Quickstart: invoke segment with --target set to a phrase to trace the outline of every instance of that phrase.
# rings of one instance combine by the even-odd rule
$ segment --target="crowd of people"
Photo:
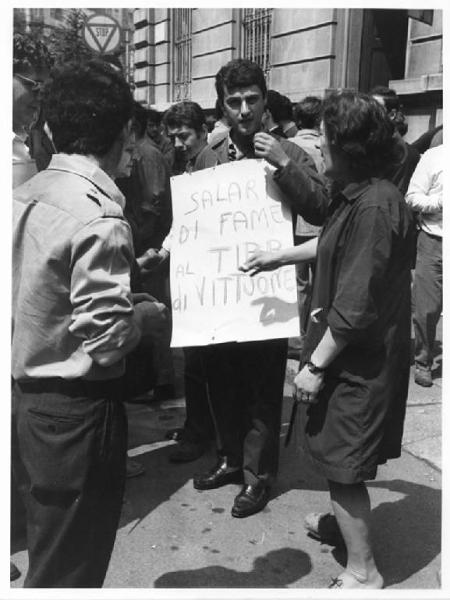
[[[29,563],[25,587],[102,587],[113,548],[126,478],[144,472],[140,464],[127,459],[127,428],[124,402],[143,394],[158,402],[175,394],[172,356],[169,272],[173,241],[170,177],[242,160],[263,159],[274,168],[273,179],[293,215],[293,244],[275,252],[257,251],[239,268],[250,276],[288,264],[296,265],[300,326],[298,338],[224,343],[184,348],[185,426],[166,434],[177,442],[169,458],[173,462],[196,461],[213,442],[218,452],[214,466],[193,478],[194,488],[205,491],[238,482],[242,486],[231,508],[231,516],[244,519],[265,509],[277,475],[284,379],[288,355],[300,361],[294,384],[303,453],[328,483],[332,512],[306,515],[305,526],[316,538],[341,539],[347,548],[347,565],[330,586],[338,588],[383,588],[370,540],[370,501],[365,482],[376,478],[377,466],[400,455],[409,379],[411,306],[416,340],[415,381],[422,386],[432,385],[433,344],[442,306],[442,127],[426,133],[414,146],[403,141],[407,126],[395,91],[379,86],[367,94],[351,90],[334,91],[323,99],[309,95],[297,104],[267,86],[262,68],[247,59],[234,59],[219,69],[215,81],[217,101],[213,120],[195,101],[176,102],[163,115],[136,102],[119,69],[101,60],[69,64],[41,73],[31,61],[15,60],[13,118],[12,492],[25,506]],[[415,267],[415,278],[411,296],[411,274]]]

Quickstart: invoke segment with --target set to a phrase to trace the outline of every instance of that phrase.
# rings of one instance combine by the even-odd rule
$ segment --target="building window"
[[[44,21],[44,9],[38,8],[40,9],[34,9],[30,9],[30,11],[32,24],[40,24],[42,25]]]
[[[263,70],[267,74],[270,68],[271,25],[273,9],[267,8],[243,9],[242,21],[243,29],[243,55],[244,57],[257,63]]]
[[[59,8],[54,9],[50,9],[50,17],[56,20],[62,20],[63,16],[63,11],[61,8]]]
[[[180,101],[190,99],[191,91],[192,57],[192,8],[184,8],[182,9],[172,9],[173,45],[173,101]]]

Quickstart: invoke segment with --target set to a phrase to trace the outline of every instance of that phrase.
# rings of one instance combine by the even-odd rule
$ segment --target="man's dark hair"
[[[323,102],[321,98],[314,96],[308,96],[298,102],[294,108],[294,119],[298,128],[301,129],[319,129],[322,116],[322,110]]]
[[[171,106],[165,113],[163,119],[163,124],[165,128],[171,127],[176,128],[184,126],[194,129],[197,133],[201,132],[203,127],[206,123],[204,113],[201,107],[196,102],[190,101],[183,101]]]
[[[217,97],[215,104],[214,110],[214,114],[216,121],[221,120],[224,115],[223,107],[222,106],[218,98]]]
[[[162,115],[159,111],[149,108],[151,109],[147,109],[147,121],[157,125],[160,125],[162,120]]]
[[[223,107],[224,93],[225,86],[229,92],[240,87],[248,87],[254,85],[259,87],[264,97],[267,95],[267,89],[264,74],[261,68],[255,63],[247,59],[235,59],[230,61],[221,68],[216,75],[215,84],[217,95],[219,102]]]
[[[293,108],[292,104],[290,100],[287,96],[283,95],[281,97],[281,102],[279,116],[280,121],[293,121]]]
[[[213,114],[209,114],[211,115],[206,115],[205,119],[205,123],[207,127],[209,133],[213,131],[216,121],[215,115]]]
[[[388,112],[392,110],[400,110],[400,100],[396,92],[392,89],[388,87],[379,85],[372,88],[369,93],[372,97],[376,95],[382,97],[384,102],[385,107]]]
[[[346,156],[353,171],[364,176],[374,176],[381,173],[394,162],[395,144],[393,135],[394,127],[385,110],[372,96],[349,90],[344,90],[332,93],[324,100],[323,113],[323,118],[328,144]]]
[[[393,123],[395,128],[402,137],[408,132],[408,124],[405,116],[402,110],[400,99],[395,91],[389,87],[381,86],[375,86],[370,92],[370,96],[379,96],[383,98],[385,108],[389,115]]]
[[[148,111],[143,105],[136,101],[134,101],[133,106],[133,128],[138,138],[142,138],[146,131]]]
[[[274,90],[268,90],[266,100],[266,107],[270,112],[274,121],[278,124],[284,121],[292,120],[293,116],[292,110],[292,106],[290,100],[285,96]]]
[[[113,68],[103,61],[94,60],[83,64],[67,64],[55,69],[43,90],[43,104],[44,116],[52,133],[53,141],[58,152],[75,153],[86,155],[104,156],[112,147],[122,130],[132,116],[133,100],[129,86],[123,77]]]

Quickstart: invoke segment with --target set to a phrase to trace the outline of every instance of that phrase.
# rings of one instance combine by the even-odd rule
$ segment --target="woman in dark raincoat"
[[[392,164],[394,154],[393,129],[383,107],[367,95],[349,91],[332,93],[325,101],[322,128],[321,148],[325,163],[325,173],[341,191],[333,195],[328,216],[320,238],[276,253],[256,253],[241,269],[255,273],[316,257],[316,268],[309,323],[299,371],[294,383],[302,424],[302,446],[317,470],[327,478],[334,516],[321,514],[307,515],[306,527],[317,536],[334,533],[342,537],[347,549],[347,569],[329,586],[348,588],[382,588],[383,579],[376,566],[371,547],[369,531],[370,503],[365,481],[375,478],[378,465],[400,455],[409,376],[410,314],[410,273],[414,235],[411,215],[403,197],[394,185],[382,177],[383,171]]]

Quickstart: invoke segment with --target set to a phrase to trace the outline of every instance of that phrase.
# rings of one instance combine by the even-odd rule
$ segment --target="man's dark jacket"
[[[328,195],[323,178],[318,174],[314,162],[307,153],[295,144],[289,141],[280,138],[279,142],[290,160],[284,168],[277,169],[274,174],[274,180],[288,199],[293,214],[299,214],[309,223],[313,225],[322,225],[326,216],[328,204]],[[217,155],[219,164],[229,162],[228,151],[228,134],[224,133],[223,137],[215,141],[211,147]],[[257,158],[253,155],[246,158]]]

